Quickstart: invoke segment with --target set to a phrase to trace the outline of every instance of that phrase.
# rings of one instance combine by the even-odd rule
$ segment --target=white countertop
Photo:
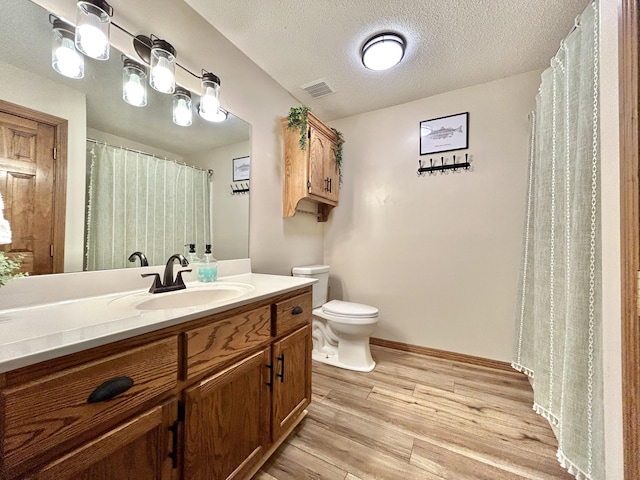
[[[159,310],[138,310],[124,301],[113,302],[121,297],[134,295],[138,298],[146,297],[153,298],[166,294],[149,294],[146,289],[126,291],[17,308],[0,309],[0,373],[101,345],[128,338],[241,306],[278,294],[285,293],[316,282],[315,279],[274,275],[247,273],[220,278],[215,284],[236,283],[251,285],[252,290],[236,298],[206,305]],[[187,289],[204,288],[204,284],[197,282],[187,282]]]

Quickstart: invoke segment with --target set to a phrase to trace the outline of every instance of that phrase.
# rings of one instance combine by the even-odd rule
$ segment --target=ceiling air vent
[[[304,85],[300,87],[308,93],[311,97],[316,98],[322,97],[331,94],[335,91],[326,83],[325,79],[320,79]]]

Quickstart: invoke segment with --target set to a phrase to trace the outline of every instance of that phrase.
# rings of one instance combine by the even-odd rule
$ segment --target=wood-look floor
[[[412,480],[515,479],[573,479],[559,464],[555,457],[557,442],[547,422],[532,410],[532,391],[527,379],[519,373],[497,370],[423,356],[372,345],[372,353],[378,365],[372,373],[357,373],[313,362],[313,397],[307,416],[252,480],[302,480],[306,479],[341,480],[390,479]]]

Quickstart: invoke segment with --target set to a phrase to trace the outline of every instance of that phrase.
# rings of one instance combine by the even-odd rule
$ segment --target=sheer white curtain
[[[521,279],[521,301],[516,324],[513,367],[531,376],[534,393],[534,409],[552,424],[559,441],[558,456],[560,463],[579,479],[604,479],[603,396],[601,289],[600,172],[598,95],[598,45],[599,27],[598,2],[592,1],[580,17],[575,29],[563,42],[549,69],[543,72],[535,111],[531,116],[530,172]]]
[[[88,143],[91,156],[86,242],[86,270],[120,268],[135,265],[128,261],[129,254],[139,250],[146,255],[150,265],[162,265],[173,253],[184,253],[184,244],[195,243],[198,247],[198,251],[202,253],[205,243],[211,243],[210,218],[210,184],[207,171],[148,155],[108,145]]]

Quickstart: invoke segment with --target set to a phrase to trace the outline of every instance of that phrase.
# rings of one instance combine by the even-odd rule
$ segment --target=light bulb
[[[54,52],[53,65],[54,69],[63,75],[72,78],[83,78],[83,58],[75,49],[73,41],[68,38],[62,38],[61,45],[56,48]]]
[[[134,73],[131,73],[127,82],[124,88],[125,100],[129,103],[135,106],[142,106],[146,104],[145,97],[145,89],[140,80],[140,76]]]
[[[157,64],[151,69],[151,77],[150,79],[152,87],[157,90],[164,93],[172,93],[174,89],[174,77],[172,69],[170,67],[168,59],[162,56],[158,58]]]
[[[174,109],[174,123],[181,126],[188,126],[192,124],[192,114],[190,106],[187,105],[187,101],[183,98],[181,98],[177,101],[177,105]]]
[[[213,87],[206,87],[205,92],[202,98],[201,103],[201,108],[205,114],[215,114],[220,105],[220,102]]]

